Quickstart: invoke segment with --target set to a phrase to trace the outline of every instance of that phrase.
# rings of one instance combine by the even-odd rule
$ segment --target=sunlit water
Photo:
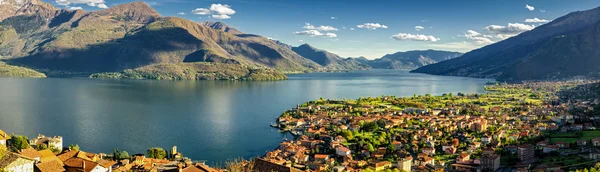
[[[296,75],[290,75],[289,80],[266,82],[236,81],[158,81],[136,80],[96,80],[84,78],[52,78],[44,79],[0,78],[0,128],[9,133],[21,134],[32,137],[40,133],[51,136],[59,135],[64,137],[65,145],[76,143],[85,151],[111,153],[115,147],[132,153],[144,153],[147,148],[158,146],[168,150],[175,145],[187,157],[197,160],[206,160],[211,164],[221,164],[228,159],[239,157],[246,158],[263,155],[266,151],[274,149],[285,136],[269,126],[283,111],[303,102],[320,98],[353,98],[384,95],[411,96],[415,94],[432,94],[437,95],[450,92],[477,93],[483,92],[483,86],[490,80],[469,78],[425,75],[391,70],[375,70],[346,73],[319,73]]]

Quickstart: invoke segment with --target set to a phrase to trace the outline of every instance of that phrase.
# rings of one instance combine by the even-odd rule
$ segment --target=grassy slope
[[[0,62],[0,77],[25,77],[40,78],[44,78],[47,76],[44,74],[28,68],[13,66]]]
[[[237,64],[207,63],[209,62],[196,62],[193,63],[156,64],[134,69],[128,69],[121,72],[115,72],[92,74],[91,78],[125,79],[146,79],[169,80],[284,80],[288,78],[286,76],[272,69],[261,68],[261,69],[249,67]]]

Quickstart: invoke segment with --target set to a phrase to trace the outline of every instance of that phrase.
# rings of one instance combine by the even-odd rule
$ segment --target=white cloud
[[[304,35],[313,37],[318,36],[328,37],[333,38],[337,37],[337,34],[333,33],[322,33],[317,30],[304,30],[306,31],[302,31],[294,32],[294,34],[299,35]]]
[[[184,12],[180,12],[176,14],[180,15],[186,15],[186,13]]]
[[[464,34],[465,37],[470,40],[474,40],[476,44],[484,45],[493,43],[495,42],[490,39],[493,36],[489,35],[484,35],[475,31],[471,30],[468,30],[467,33]]]
[[[107,9],[107,7],[104,0],[55,0],[54,2],[59,5],[66,6],[68,6],[72,4],[86,4],[89,6],[97,7],[101,8],[106,7]]]
[[[546,11],[547,10],[540,9],[540,12],[545,13]]]
[[[304,40],[297,40],[300,42],[304,42]]]
[[[212,5],[208,8],[197,8],[194,10],[192,10],[192,13],[198,15],[211,15],[212,18],[221,19],[228,19],[232,17],[230,16],[236,13],[236,11],[231,8],[231,6],[224,4],[210,4]]]
[[[354,31],[355,29],[354,28],[350,28],[350,30]]]
[[[415,26],[415,30],[418,31],[425,29],[423,26]]]
[[[71,10],[83,10],[83,8],[81,7],[69,7],[66,9]]]
[[[316,27],[315,26],[310,24],[311,23],[305,23],[305,26],[303,28],[310,30],[328,31],[337,31],[338,29],[331,26],[323,26],[323,25]]]
[[[236,13],[230,6],[225,4],[226,5],[218,4],[212,4],[210,8],[210,10],[218,14],[225,15],[232,15]]]
[[[506,26],[492,25],[490,25],[484,28],[488,31],[495,34],[506,34],[508,35],[513,34],[517,34],[534,29],[535,27],[534,25],[530,25],[518,23],[510,23]]]
[[[211,15],[212,18],[219,19],[227,19],[232,18],[228,15],[224,14],[215,14]]]
[[[363,28],[373,30],[379,29],[379,28],[383,29],[387,29],[388,27],[388,26],[377,23],[363,23],[365,24],[357,25],[358,28]]]
[[[453,51],[466,52],[470,51],[474,49],[479,48],[484,45],[480,45],[465,41],[460,41],[462,42],[458,42],[440,43],[435,43],[425,45],[436,49],[440,49]]]
[[[324,36],[328,37],[333,38],[337,37],[337,34],[333,33],[326,33]]]
[[[336,17],[330,17],[330,19],[335,20],[338,18]]]
[[[435,37],[431,35],[415,34],[416,35],[405,33],[399,33],[390,37],[396,40],[406,40],[419,41],[423,41],[436,42],[440,40],[440,39]]]
[[[103,9],[109,8],[108,7],[108,6],[102,3],[103,4],[98,4],[97,7]]]
[[[527,4],[526,4],[525,9],[526,7],[529,11],[533,11],[536,9],[534,7]]]
[[[546,23],[551,21],[548,20],[536,18],[532,18],[534,19],[525,19],[524,23],[525,22],[528,23]]]
[[[194,14],[201,15],[207,15],[212,13],[209,9],[203,8],[198,8],[194,10],[192,10],[193,15]]]

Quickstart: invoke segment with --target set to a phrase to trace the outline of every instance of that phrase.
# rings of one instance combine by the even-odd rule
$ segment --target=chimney
[[[84,171],[86,167],[85,163],[85,160],[83,160],[82,163],[82,168]]]

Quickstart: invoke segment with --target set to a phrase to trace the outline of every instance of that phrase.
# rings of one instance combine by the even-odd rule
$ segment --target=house
[[[15,153],[9,152],[7,152],[0,160],[0,169],[2,169],[9,172],[33,172],[34,170],[34,162],[36,162],[32,159],[27,158]]]
[[[36,160],[34,161],[39,162],[41,158],[41,154],[38,151],[31,147],[28,147],[30,148],[20,150],[19,153],[22,156],[31,159]]]
[[[400,170],[408,172],[413,171],[411,170],[412,164],[412,158],[413,160],[412,156],[408,156],[404,158],[402,158],[402,159],[398,161],[398,167]]]
[[[600,149],[591,149],[589,154],[589,158],[593,160],[595,160],[600,159]]]
[[[550,153],[556,151],[558,151],[559,147],[560,146],[554,145],[547,145],[543,147],[543,153]]]
[[[6,133],[4,131],[0,130],[0,145],[2,145],[6,146],[7,144],[7,140],[11,139],[10,138],[10,136]]]
[[[480,166],[483,171],[496,171],[500,166],[500,156],[495,154],[485,154],[481,156],[481,161]]]
[[[315,154],[314,156],[315,162],[324,163],[330,158],[328,154]]]
[[[578,146],[586,146],[587,145],[587,141],[585,140],[578,140],[577,143]]]
[[[452,145],[444,145],[443,144],[442,149],[446,154],[454,154],[456,152],[456,148]]]
[[[426,147],[427,148],[423,148],[422,151],[424,153],[428,155],[433,155],[435,154],[435,150],[434,148]]]
[[[351,155],[351,151],[346,147],[342,146],[338,146],[337,148],[336,146],[336,154],[339,156],[344,157],[349,156]]]
[[[67,171],[73,171],[92,172],[106,172],[109,170],[105,168],[92,161],[87,160],[80,158],[70,158],[70,159],[64,162],[65,168],[66,166]]]
[[[481,142],[484,144],[490,143],[492,141],[492,137],[487,135],[485,135],[481,138]]]
[[[60,150],[58,151],[62,151],[63,149],[63,138],[60,136],[47,137],[43,135],[39,134],[38,137],[30,139],[30,145],[34,146],[37,145],[43,144],[47,146],[49,148],[54,148]]]
[[[462,163],[467,162],[470,160],[470,154],[466,153],[467,152],[463,152],[456,158],[456,162],[458,163]]]
[[[593,140],[591,141],[593,146],[600,146],[600,138],[593,138],[595,139],[591,139]]]
[[[569,144],[565,142],[557,142],[554,144],[560,148],[569,148]]]
[[[375,171],[382,171],[388,169],[392,167],[392,163],[388,161],[383,161],[375,163]]]

